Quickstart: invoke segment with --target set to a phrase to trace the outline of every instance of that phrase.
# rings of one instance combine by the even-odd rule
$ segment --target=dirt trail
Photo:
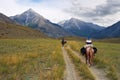
[[[62,48],[63,54],[66,65],[66,69],[64,77],[64,80],[80,80],[80,78],[76,72],[74,66],[71,61],[65,49],[64,48],[63,46]]]
[[[94,66],[90,67],[88,67],[88,68],[95,78],[95,80],[107,80],[109,79],[105,76],[105,72],[103,70],[99,69],[98,69]],[[69,45],[68,47],[74,54],[80,58],[83,63],[85,63],[85,58],[79,55],[80,54],[76,52],[71,49]]]

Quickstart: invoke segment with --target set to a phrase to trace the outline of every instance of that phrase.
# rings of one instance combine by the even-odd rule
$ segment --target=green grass
[[[117,43],[113,43],[109,42],[111,43],[107,42],[108,43],[104,42],[102,42],[96,41],[98,42],[93,42],[94,46],[97,47],[98,51],[98,52],[95,56],[94,62],[97,67],[105,70],[106,74],[107,77],[112,80],[119,80],[118,76],[120,76],[120,66],[119,68],[120,64],[120,45],[119,43],[115,44]],[[82,48],[84,44],[84,43],[82,40],[81,42],[75,41],[77,42],[73,41],[75,42],[71,41],[73,42],[69,42],[72,47],[71,48],[76,51],[79,52],[80,52],[80,48]]]
[[[61,49],[61,45],[60,45],[59,41],[50,39],[46,40],[48,39],[1,39],[0,42],[0,80],[19,80],[17,79],[24,80],[31,80],[29,79],[36,80],[62,80],[65,67],[65,65]]]
[[[120,43],[120,38],[111,38],[109,39],[108,39],[96,40],[100,42],[113,43]]]
[[[120,49],[120,47],[119,49],[120,44],[110,43],[95,43],[95,44],[98,49],[99,50],[97,56],[96,54],[95,62],[97,66],[97,67],[102,68],[104,68],[105,69],[107,73],[107,77],[111,78],[111,80],[118,80],[118,76],[120,76],[120,66],[119,68],[120,64],[120,54],[119,56],[120,52],[119,54]]]

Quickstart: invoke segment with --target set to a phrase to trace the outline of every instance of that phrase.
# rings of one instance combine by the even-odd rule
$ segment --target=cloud
[[[89,15],[87,16],[96,16],[94,17],[101,16],[99,17],[103,16],[112,15],[117,13],[120,12],[120,1],[118,0],[107,0],[106,4],[100,5],[96,7],[96,9],[89,13],[85,13]]]
[[[67,11],[74,14],[75,15],[87,17],[103,17],[104,16],[116,14],[118,12],[120,12],[120,1],[118,0],[107,0],[106,3],[99,5],[94,8],[86,7],[82,7],[79,2],[81,0],[76,0],[72,1],[72,7],[71,8],[66,10]]]
[[[17,3],[22,4],[37,4],[43,1],[44,0],[16,0]]]
[[[33,2],[39,2],[43,0],[41,0],[30,0]]]
[[[81,0],[71,0],[72,7],[71,5],[71,7],[64,10],[65,12],[73,14],[73,15],[78,17],[81,18],[81,16],[84,20],[88,20],[93,22],[102,23],[102,21],[107,22],[106,24],[112,22],[110,21],[114,21],[112,16],[114,16],[118,13],[120,12],[120,0],[105,0],[107,1],[102,0],[100,0],[104,2],[104,3],[97,5],[96,5],[93,7],[81,5]],[[93,2],[90,3],[89,1],[89,6],[91,3],[93,4],[97,2],[95,2],[93,3]],[[88,4],[87,2],[86,4]],[[109,16],[109,20],[108,18]]]

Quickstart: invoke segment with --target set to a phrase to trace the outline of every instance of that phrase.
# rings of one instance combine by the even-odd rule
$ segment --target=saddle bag
[[[93,47],[94,53],[95,55],[97,52],[97,48],[95,47]]]
[[[83,46],[80,50],[80,52],[82,55],[86,54],[86,50]],[[97,52],[97,48],[95,47],[93,47],[94,53],[95,55]]]
[[[83,55],[86,53],[86,49],[83,47],[80,49],[80,53]]]

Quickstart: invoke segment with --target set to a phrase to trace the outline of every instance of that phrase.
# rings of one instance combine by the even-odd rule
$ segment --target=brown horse
[[[91,66],[93,65],[94,51],[92,47],[91,47],[87,47],[86,50],[86,55],[85,53],[86,61],[86,65],[88,62],[90,67]]]

